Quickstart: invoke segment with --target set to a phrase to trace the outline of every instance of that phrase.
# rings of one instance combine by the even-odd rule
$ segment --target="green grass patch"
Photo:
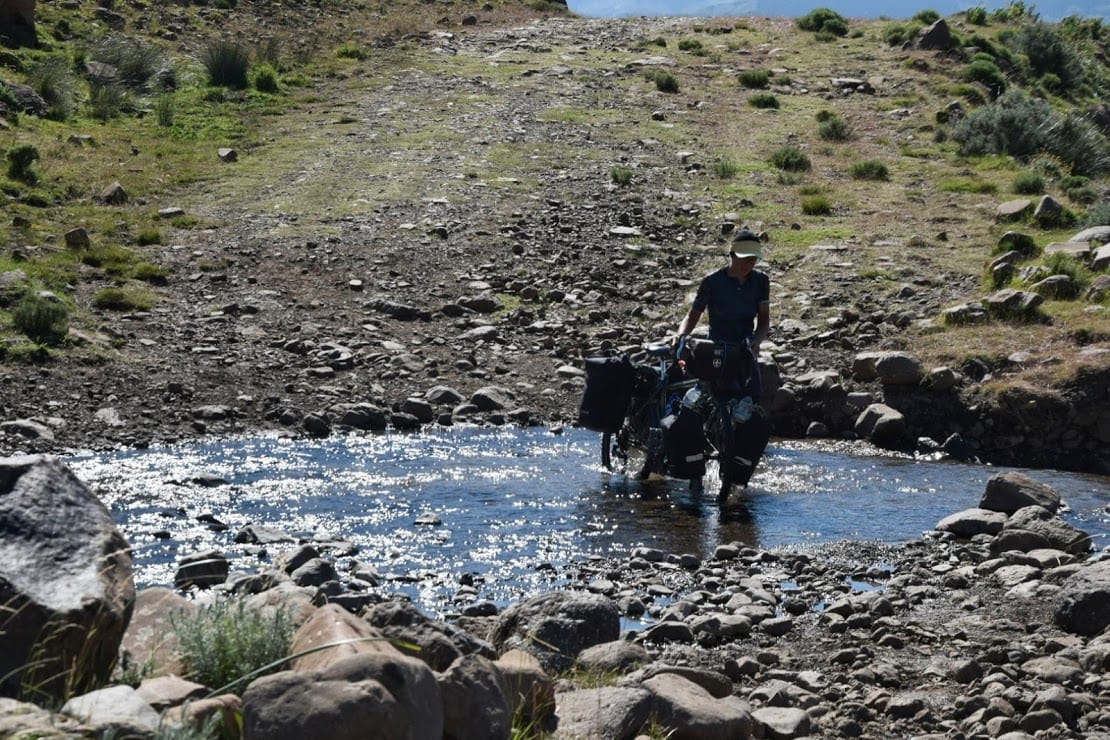
[[[633,176],[633,169],[623,166],[616,166],[611,168],[609,173],[611,181],[615,184],[621,187],[626,187],[632,182]]]
[[[111,287],[102,289],[95,294],[92,303],[94,307],[106,310],[119,311],[145,311],[150,309],[155,302],[156,296],[148,290],[133,286],[125,286],[121,287]]]
[[[773,93],[760,93],[749,97],[748,100],[750,106],[760,109],[777,109],[781,106],[778,99]]]
[[[970,178],[949,178],[943,180],[938,183],[937,188],[939,192],[960,193],[987,194],[992,194],[997,192],[997,187],[995,184]]]
[[[805,172],[810,170],[812,166],[811,162],[807,156],[801,150],[796,147],[784,147],[773,152],[770,158],[770,163],[776,168],[788,172]]]
[[[739,82],[743,87],[751,89],[764,89],[768,86],[772,76],[771,72],[767,70],[745,70],[739,74]]]
[[[885,164],[877,160],[864,160],[855,163],[851,166],[849,172],[852,178],[858,180],[863,180],[884,181],[889,180],[889,171]]]
[[[812,195],[803,198],[802,203],[802,212],[807,215],[816,216],[823,216],[830,215],[833,210],[832,202],[826,197],[822,195]]]

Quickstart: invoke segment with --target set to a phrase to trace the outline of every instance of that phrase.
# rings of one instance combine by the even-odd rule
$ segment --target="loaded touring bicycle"
[[[770,431],[765,412],[747,392],[753,371],[758,373],[747,345],[683,338],[674,350],[669,343],[651,344],[631,355],[617,352],[585,360],[586,382],[578,419],[581,426],[601,433],[601,458],[604,468],[612,470],[615,462],[642,480],[658,474],[688,480],[692,490],[701,491],[708,461],[717,461],[721,488],[717,492],[717,502],[725,503],[734,485],[746,486],[766,448]]]

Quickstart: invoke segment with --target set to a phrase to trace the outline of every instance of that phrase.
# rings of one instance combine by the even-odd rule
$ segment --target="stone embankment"
[[[504,609],[472,598],[451,621],[434,619],[376,589],[371,565],[349,557],[330,561],[307,545],[282,554],[271,572],[232,575],[220,553],[207,553],[179,567],[179,590],[152,588],[133,594],[128,554],[106,545],[119,537],[99,501],[56,460],[29,457],[0,460],[0,581],[9,610],[0,633],[1,655],[34,655],[11,669],[0,704],[0,735],[69,738],[92,736],[152,737],[158,728],[217,719],[231,735],[254,739],[304,737],[508,738],[513,726],[557,738],[803,738],[1110,738],[1110,559],[1091,553],[1091,538],[1058,518],[1059,494],[1016,473],[990,479],[978,507],[948,516],[919,540],[895,548],[860,543],[829,546],[818,552],[768,551],[723,542],[708,559],[640,547],[626,556],[565,566],[579,588],[536,594]],[[172,617],[229,596],[265,613],[280,610],[297,624],[286,666],[234,690],[190,682]],[[119,657],[119,666],[141,667],[142,681],[128,686],[104,664],[73,662],[72,646]],[[51,686],[27,681],[33,664],[60,659],[83,681]],[[122,596],[128,609],[94,609],[96,622],[81,618],[88,597]],[[89,567],[57,569],[56,555],[83,552]],[[56,632],[72,636],[65,644],[43,637]],[[53,713],[30,700],[62,708]]]

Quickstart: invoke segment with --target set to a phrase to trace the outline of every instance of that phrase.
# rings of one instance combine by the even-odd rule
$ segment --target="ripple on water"
[[[336,436],[319,442],[258,436],[188,445],[71,456],[66,462],[102,497],[134,548],[139,584],[171,584],[177,560],[196,551],[215,547],[227,553],[238,570],[268,567],[279,548],[256,548],[234,543],[235,532],[250,523],[278,528],[298,538],[345,539],[359,546],[358,560],[374,566],[389,580],[383,591],[405,593],[431,612],[449,611],[461,574],[474,575],[480,597],[503,605],[525,594],[559,585],[561,576],[550,568],[593,555],[624,557],[637,545],[708,557],[721,542],[739,541],[753,547],[807,546],[848,539],[897,543],[914,539],[946,515],[978,504],[986,482],[999,468],[922,461],[874,452],[856,444],[796,442],[772,444],[748,491],[723,511],[714,504],[712,474],[707,479],[706,499],[691,493],[684,481],[637,482],[599,469],[598,435],[574,428],[558,435],[547,430],[457,428],[414,435]],[[1059,490],[1070,508],[1065,518],[1094,536],[1097,547],[1110,545],[1110,482],[1103,478],[1048,471],[1026,471],[1030,476]],[[223,478],[228,485],[208,487],[192,481],[205,476]],[[443,523],[436,527],[415,524],[422,514],[433,514]],[[228,526],[223,532],[209,523],[213,519]]]

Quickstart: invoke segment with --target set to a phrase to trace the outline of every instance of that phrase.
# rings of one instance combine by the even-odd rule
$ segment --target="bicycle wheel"
[[[611,432],[605,432],[602,434],[601,447],[601,459],[603,467],[607,470],[612,470],[611,457],[612,438],[613,436]]]

